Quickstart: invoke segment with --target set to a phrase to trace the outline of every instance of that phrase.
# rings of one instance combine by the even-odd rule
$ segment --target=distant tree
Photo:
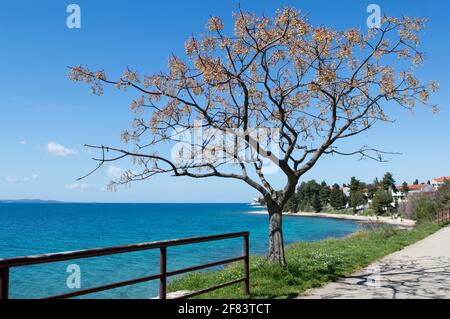
[[[365,203],[364,189],[364,185],[357,179],[354,177],[352,177],[349,185],[350,191],[348,202],[354,213],[355,215],[357,212],[357,208]]]
[[[291,197],[285,205],[284,210],[285,211],[292,213],[295,213],[299,211],[299,201],[298,194],[296,193]]]
[[[306,207],[305,207],[307,203],[307,200],[303,191],[304,187],[305,189],[306,182],[302,182],[298,187],[296,192],[297,200],[297,205],[298,211],[304,212]]]
[[[408,182],[407,184],[407,182],[403,182],[402,187],[402,191],[406,196],[409,192]]]
[[[385,213],[390,211],[392,206],[391,205],[393,201],[393,199],[392,195],[390,191],[382,190],[378,190],[375,195],[372,201],[372,208],[376,213],[378,215],[382,215]]]
[[[321,184],[321,187],[319,195],[322,207],[326,207],[329,204],[330,200],[331,189],[330,188],[324,180]]]
[[[322,204],[320,200],[320,197],[318,193],[314,193],[312,196],[312,207],[316,213],[320,212],[322,209]]]
[[[386,172],[382,179],[380,183],[380,189],[387,191],[397,192],[397,189],[395,184],[396,182],[394,178],[393,177],[392,173],[388,172]]]
[[[364,146],[348,150],[344,149],[349,139],[367,131],[377,124],[391,122],[390,112],[396,105],[412,111],[417,103],[435,108],[428,100],[431,93],[437,90],[437,83],[421,83],[413,66],[420,66],[424,54],[418,50],[420,33],[425,23],[425,19],[384,17],[379,26],[364,34],[356,28],[339,31],[323,25],[314,26],[295,8],[283,8],[270,17],[239,10],[234,16],[233,26],[225,27],[220,17],[211,16],[207,24],[207,30],[199,36],[192,36],[186,42],[184,56],[170,56],[166,70],[143,74],[128,68],[120,75],[111,75],[101,69],[92,70],[85,66],[70,67],[69,79],[86,83],[94,94],[102,96],[105,84],[134,95],[130,106],[133,116],[131,128],[122,132],[121,138],[125,146],[88,145],[98,154],[95,168],[91,173],[112,162],[128,158],[133,164],[121,177],[110,184],[110,189],[136,181],[142,181],[160,174],[169,174],[177,177],[206,178],[215,177],[240,181],[260,192],[266,201],[269,219],[268,260],[285,266],[282,214],[283,207],[293,195],[299,180],[325,155],[355,155],[380,161],[385,152]],[[276,166],[286,181],[281,193],[277,193],[274,185],[280,180],[266,172],[266,164]],[[180,141],[180,132],[197,138]],[[402,59],[402,63],[395,62],[393,56]],[[176,152],[164,151],[172,146]]]
[[[373,197],[380,187],[380,183],[378,179],[379,178],[375,178],[375,181],[374,179],[373,183],[367,185],[367,187],[368,199],[372,199]]]
[[[445,179],[443,184],[439,186],[437,191],[436,194],[437,199],[441,206],[442,207],[450,207],[450,180]]]
[[[335,209],[339,209],[337,210],[344,208],[346,204],[346,200],[345,195],[343,191],[338,184],[334,184],[331,191],[330,196],[330,205]]]
[[[395,181],[392,174],[390,172],[386,172],[381,182],[382,186],[382,188],[386,191],[390,190],[396,192],[397,190],[395,185]]]
[[[418,223],[432,222],[436,220],[436,214],[440,207],[439,203],[435,200],[426,198],[421,198],[417,203],[415,214],[415,217]]]
[[[419,181],[417,178],[413,183],[413,185],[419,185]]]
[[[317,198],[320,202],[320,197],[321,185],[314,180],[310,180],[310,181],[302,183],[298,189],[298,206],[301,211],[310,211],[315,210],[317,206],[314,202]]]

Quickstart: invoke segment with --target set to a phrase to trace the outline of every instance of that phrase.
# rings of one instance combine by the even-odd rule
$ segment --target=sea
[[[0,203],[0,258],[4,258],[129,244],[242,231],[250,231],[250,252],[254,255],[265,255],[268,247],[268,215],[256,213],[264,209],[244,204],[144,204],[50,203]],[[79,271],[81,289],[159,273],[159,250],[129,253],[13,268],[10,275],[10,298],[37,298],[74,291],[77,282],[73,280],[73,270]],[[284,235],[286,244],[301,241],[316,241],[328,238],[341,238],[358,230],[358,224],[352,221],[310,217],[285,216],[283,220]],[[242,255],[242,239],[238,238],[183,246],[169,247],[167,251],[168,271]],[[158,283],[153,281],[87,295],[79,298],[122,299],[146,299],[156,297],[158,290]]]

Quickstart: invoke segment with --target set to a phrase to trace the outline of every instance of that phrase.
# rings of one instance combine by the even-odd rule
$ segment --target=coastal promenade
[[[386,257],[372,264],[368,267],[336,282],[327,284],[323,287],[310,290],[298,298],[303,299],[409,299],[418,298],[422,299],[429,298],[437,299],[450,298],[450,227],[445,227],[434,234],[416,243]]]

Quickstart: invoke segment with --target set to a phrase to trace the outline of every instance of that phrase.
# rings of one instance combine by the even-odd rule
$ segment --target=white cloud
[[[120,178],[124,173],[125,172],[122,168],[115,166],[111,166],[113,165],[109,166],[106,172],[106,175],[111,179],[120,179]]]
[[[9,183],[23,183],[30,182],[30,181],[38,179],[38,175],[36,174],[34,174],[30,177],[23,177],[9,176],[5,178],[5,181]]]
[[[66,188],[72,190],[84,191],[89,189],[91,188],[89,184],[83,183],[75,183],[73,184],[67,185]]]
[[[74,155],[78,153],[76,150],[69,149],[62,145],[54,142],[49,142],[47,146],[47,150],[48,152],[57,156],[63,156]]]
[[[26,145],[27,143],[27,141],[23,140],[19,142],[21,145]]]

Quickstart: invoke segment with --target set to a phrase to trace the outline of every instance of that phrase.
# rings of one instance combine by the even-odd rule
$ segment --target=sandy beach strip
[[[409,228],[415,227],[416,223],[414,220],[390,217],[380,216],[371,216],[353,215],[341,214],[319,213],[306,212],[290,213],[282,213],[287,216],[304,217],[330,218],[338,219],[342,219],[351,220],[359,222],[370,223],[381,223],[396,226],[402,227]],[[268,214],[267,211],[262,210],[260,211],[251,211],[248,213],[257,214]]]

